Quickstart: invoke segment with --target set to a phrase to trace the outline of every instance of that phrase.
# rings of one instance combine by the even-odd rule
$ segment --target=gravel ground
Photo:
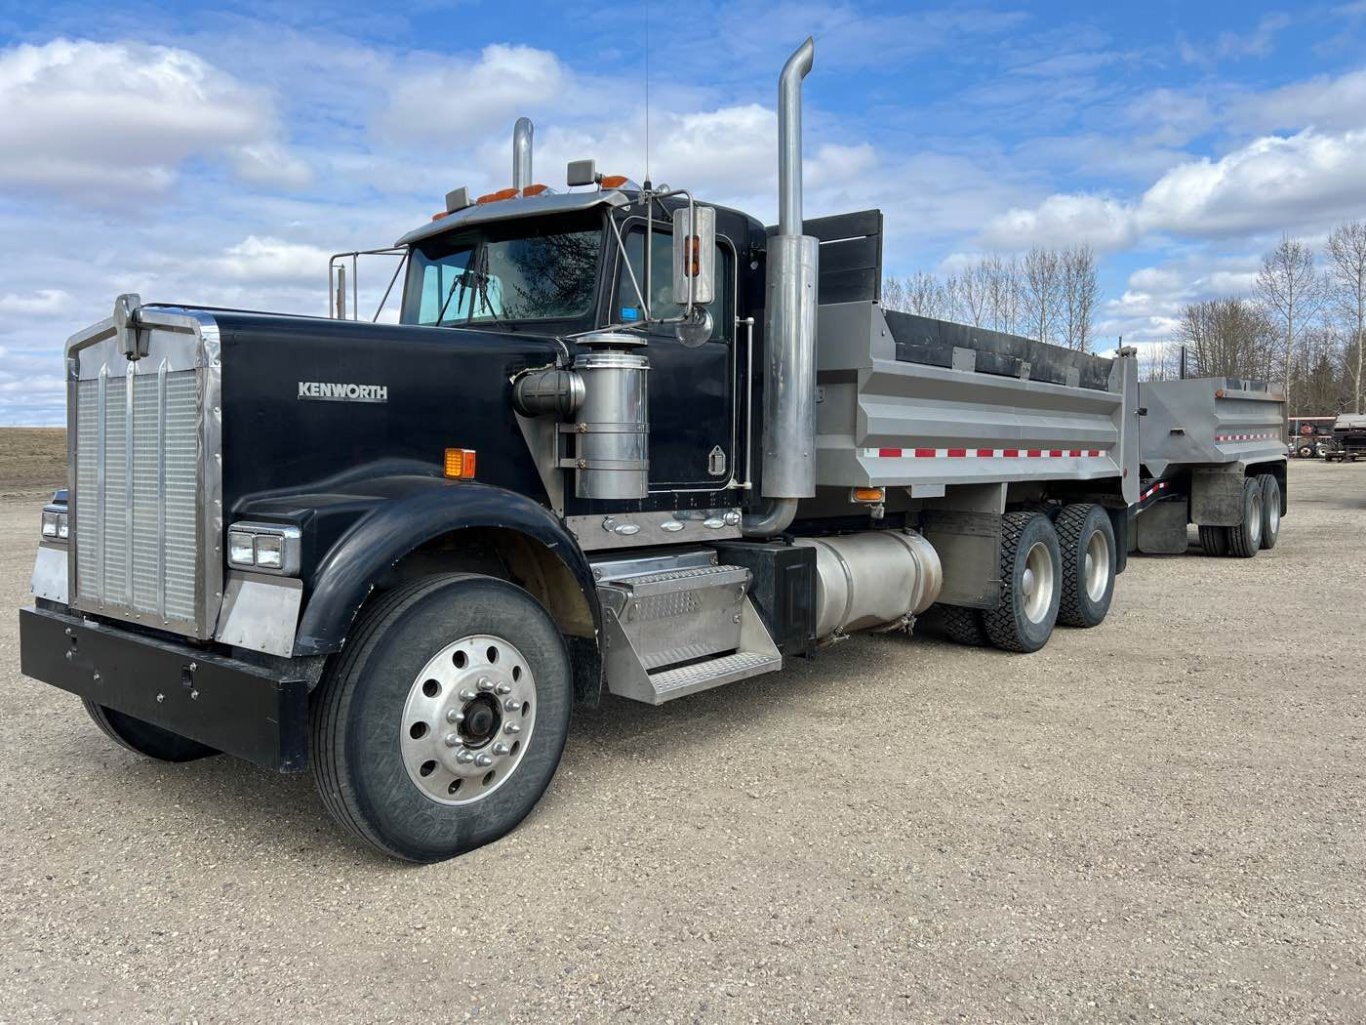
[[[141,761],[108,743],[68,695],[20,679],[14,616],[0,622],[0,1022],[645,1022],[1359,1022],[1366,1019],[1366,848],[1362,754],[1366,465],[1292,464],[1292,507],[1278,547],[1250,562],[1187,557],[1136,559],[1120,581],[1111,619],[1096,631],[1060,631],[1042,653],[1017,657],[892,636],[857,638],[795,669],[652,709],[612,699],[577,717],[559,775],[533,817],[506,840],[441,866],[414,869],[381,860],[352,845],[324,818],[307,777],[275,777],[224,757],[173,768]],[[0,605],[25,602],[40,499],[0,501]]]

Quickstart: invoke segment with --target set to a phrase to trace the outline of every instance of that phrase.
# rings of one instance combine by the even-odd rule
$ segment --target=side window
[[[673,317],[681,314],[682,306],[674,303],[672,293],[672,235],[670,231],[656,229],[652,236],[652,275],[650,305],[655,317]],[[712,341],[730,342],[734,334],[734,259],[729,248],[718,242],[716,250],[716,299],[705,306],[712,315],[714,326]],[[644,321],[645,315],[625,263],[619,267],[614,318],[620,322]],[[641,290],[646,288],[644,255],[645,230],[635,229],[625,236],[626,255]]]

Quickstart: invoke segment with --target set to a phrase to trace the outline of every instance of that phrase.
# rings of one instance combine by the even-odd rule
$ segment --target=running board
[[[604,659],[608,691],[614,695],[654,705],[779,669],[782,665],[782,658],[747,594],[740,599],[738,647],[734,650],[696,661],[648,669],[614,609],[609,605],[604,607]]]

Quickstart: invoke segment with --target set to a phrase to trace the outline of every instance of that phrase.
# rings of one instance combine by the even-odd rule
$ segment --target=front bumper
[[[257,764],[281,772],[302,771],[307,765],[307,684],[302,675],[294,678],[182,643],[153,638],[67,613],[29,607],[20,611],[20,661],[23,674]]]

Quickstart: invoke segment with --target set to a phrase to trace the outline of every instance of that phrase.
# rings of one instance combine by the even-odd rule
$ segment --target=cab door
[[[727,240],[718,237],[716,260],[716,299],[707,306],[715,325],[711,338],[699,347],[687,348],[678,341],[671,325],[652,325],[648,333],[650,442],[650,486],[652,491],[722,489],[730,479],[735,457],[735,255]],[[679,316],[683,309],[672,301],[672,235],[668,223],[655,222],[652,240],[651,311],[656,318]],[[611,319],[623,323],[643,322],[646,315],[624,263],[619,264]],[[625,250],[642,293],[646,288],[644,265],[645,229],[643,220],[624,232]]]

